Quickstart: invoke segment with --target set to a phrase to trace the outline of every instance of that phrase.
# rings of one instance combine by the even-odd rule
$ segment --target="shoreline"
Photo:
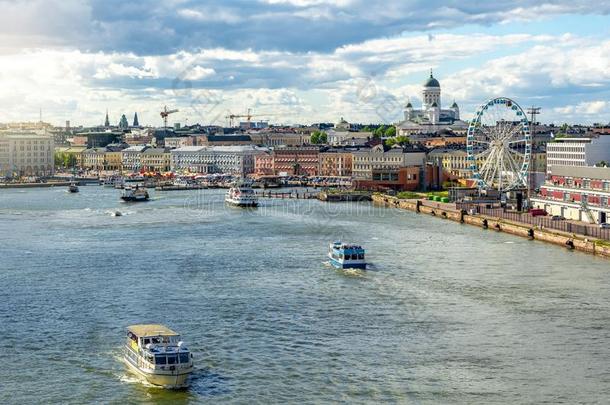
[[[373,203],[437,217],[468,225],[476,226],[483,229],[504,232],[514,235],[557,245],[595,255],[610,260],[610,242],[576,234],[568,234],[564,232],[545,228],[541,229],[527,224],[481,214],[471,215],[451,207],[447,204],[437,203],[437,207],[426,206],[423,200],[403,200],[387,195],[377,194],[372,196]]]

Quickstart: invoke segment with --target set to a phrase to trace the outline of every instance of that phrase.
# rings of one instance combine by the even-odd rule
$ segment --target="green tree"
[[[381,138],[383,135],[384,137],[385,129],[384,125],[383,124],[373,131],[373,137],[376,138]]]
[[[405,146],[409,144],[411,142],[410,141],[409,137],[402,135],[401,136],[397,136],[390,138],[386,139],[384,143],[386,146],[391,147],[395,145]]]
[[[388,126],[386,130],[385,131],[384,135],[387,137],[392,137],[396,136],[396,127],[394,126]]]
[[[366,127],[362,128],[361,132],[372,132],[371,128],[368,126],[364,126]]]
[[[324,131],[320,131],[316,130],[311,134],[310,141],[313,144],[323,144],[327,143],[327,135]]]

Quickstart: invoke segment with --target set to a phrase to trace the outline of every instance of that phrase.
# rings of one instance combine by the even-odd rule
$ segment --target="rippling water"
[[[0,403],[201,403],[205,402],[262,403],[386,402],[403,403],[605,403],[610,397],[610,262],[584,254],[422,215],[365,204],[327,204],[315,201],[271,200],[255,211],[224,207],[221,191],[153,192],[153,201],[132,205],[119,202],[117,190],[90,186],[73,195],[62,189],[0,190],[0,318],[1,332]],[[119,359],[125,325],[148,322],[164,323],[181,332],[195,356],[198,368],[187,391],[167,391],[143,385],[127,373]],[[365,272],[338,272],[324,265],[328,242],[338,238],[364,244],[373,268]],[[120,217],[110,216],[116,209],[125,213]]]

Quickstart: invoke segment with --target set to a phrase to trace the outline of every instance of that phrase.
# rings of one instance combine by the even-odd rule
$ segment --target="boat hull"
[[[124,358],[123,360],[131,372],[137,375],[142,379],[151,384],[160,387],[172,389],[183,388],[188,386],[188,378],[193,370],[192,368],[184,370],[157,372],[152,373],[141,369],[131,363],[128,359]]]
[[[225,199],[225,202],[230,205],[238,207],[256,207],[258,206],[258,202],[254,201],[238,201],[229,199]]]
[[[366,262],[342,262],[335,259],[330,256],[329,255],[330,263],[333,267],[334,267],[338,269],[366,269]]]
[[[130,202],[141,202],[148,201],[149,198],[147,197],[137,197],[121,196],[121,198],[123,201]]]

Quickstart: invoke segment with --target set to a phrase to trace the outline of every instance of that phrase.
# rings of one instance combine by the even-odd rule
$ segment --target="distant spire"
[[[105,120],[104,125],[105,127],[109,127],[110,125],[108,113],[108,110],[106,110]]]
[[[430,78],[433,78],[433,71],[431,67],[430,70]]]
[[[133,120],[133,127],[139,127],[139,124],[137,112],[135,112]]]

